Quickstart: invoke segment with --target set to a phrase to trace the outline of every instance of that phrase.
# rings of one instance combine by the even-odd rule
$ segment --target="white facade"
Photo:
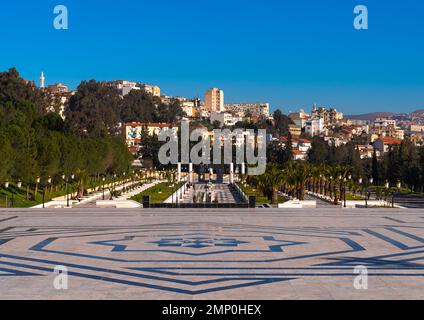
[[[226,113],[212,112],[210,116],[210,122],[212,123],[216,121],[220,122],[221,124],[221,126],[233,126],[238,122],[242,121],[242,118],[240,117],[236,117],[229,113]]]
[[[289,114],[289,118],[299,127],[302,129],[305,128],[307,122],[309,118],[309,115],[305,112],[303,110],[299,110],[301,111]]]
[[[108,85],[120,91],[121,96],[125,96],[125,95],[129,94],[130,91],[135,90],[140,90],[140,88],[138,87],[136,82],[132,82],[125,80],[115,80],[117,81],[108,82]]]
[[[391,126],[396,127],[396,120],[392,120],[381,118],[377,118],[374,122],[374,127],[384,127]]]
[[[307,121],[305,127],[305,132],[311,136],[313,137],[314,136],[320,135],[324,130],[324,119],[322,118],[315,118],[317,119],[312,119]]]
[[[232,113],[242,114],[245,115],[250,113],[251,115],[256,116],[262,116],[269,117],[270,115],[270,107],[269,103],[232,103],[228,104],[225,104],[225,110]]]

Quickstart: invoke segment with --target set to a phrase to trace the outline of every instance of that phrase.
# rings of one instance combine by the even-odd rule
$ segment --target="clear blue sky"
[[[191,97],[202,96],[207,88],[217,86],[225,91],[227,101],[269,101],[273,108],[282,108],[284,112],[301,108],[310,109],[313,103],[336,107],[347,114],[380,111],[408,112],[424,107],[424,0],[357,0],[263,0],[259,1],[243,0],[130,0],[122,1],[78,0],[36,1],[2,1],[0,9],[0,71],[16,65],[24,78],[38,80],[40,71],[44,70],[48,84],[62,82],[73,88],[83,79],[107,80],[126,79],[160,85],[165,94]],[[353,7],[358,4],[367,4],[369,11],[369,31],[358,31],[353,28]],[[69,31],[58,31],[53,28],[53,6],[63,4],[69,8]]]

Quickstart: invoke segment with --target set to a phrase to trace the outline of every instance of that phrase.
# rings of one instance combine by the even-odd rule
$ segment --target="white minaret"
[[[43,71],[42,70],[40,77],[40,87],[41,89],[45,88],[45,79]]]

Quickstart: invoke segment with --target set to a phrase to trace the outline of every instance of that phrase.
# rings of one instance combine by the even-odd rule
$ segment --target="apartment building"
[[[140,87],[140,89],[144,92],[152,95],[156,97],[161,97],[161,90],[159,86],[150,85],[146,84],[141,84]]]
[[[224,92],[218,88],[210,88],[205,94],[205,105],[208,111],[212,113],[213,112],[223,112],[225,111],[224,98]]]
[[[302,129],[305,128],[306,124],[309,118],[309,114],[302,110],[301,110],[298,112],[290,113],[289,116],[290,119],[298,126]]]
[[[234,114],[237,114],[243,117],[248,116],[256,116],[269,117],[270,115],[270,107],[269,103],[263,103],[260,102],[256,103],[233,103],[225,104],[225,108],[226,112],[230,112]]]
[[[216,121],[220,122],[221,126],[233,126],[238,122],[242,121],[243,119],[240,117],[234,116],[230,113],[224,112],[225,113],[215,112],[211,112],[210,117],[210,122],[212,123]]]

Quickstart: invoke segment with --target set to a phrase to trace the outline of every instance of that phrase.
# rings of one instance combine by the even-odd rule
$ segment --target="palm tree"
[[[310,166],[310,171],[311,177],[309,185],[310,185],[309,190],[315,193],[318,193],[319,191],[319,187],[321,180],[321,168],[318,166]]]
[[[76,172],[76,174],[78,178],[78,189],[76,198],[80,198],[84,196],[87,192],[86,188],[89,176],[88,175],[86,171],[81,169],[77,169]]]
[[[303,201],[305,197],[305,193],[306,185],[310,179],[311,175],[310,174],[310,170],[309,166],[305,163],[298,163],[300,164],[296,165],[295,176],[297,184],[297,198],[302,201]]]
[[[264,195],[271,194],[271,204],[278,204],[278,192],[281,186],[285,182],[285,177],[282,171],[278,169],[275,165],[269,165],[264,175],[258,176],[255,180],[257,184],[257,187],[261,190]]]
[[[329,193],[330,198],[333,198],[334,202],[335,206],[336,205],[338,204],[337,191],[337,182],[339,171],[337,167],[329,167],[328,171],[327,172],[328,185]]]
[[[310,171],[310,166],[305,163],[289,163],[284,170],[284,175],[286,176],[286,180],[294,192],[294,196],[298,199],[302,201],[305,197],[305,191],[307,184],[311,178]]]

